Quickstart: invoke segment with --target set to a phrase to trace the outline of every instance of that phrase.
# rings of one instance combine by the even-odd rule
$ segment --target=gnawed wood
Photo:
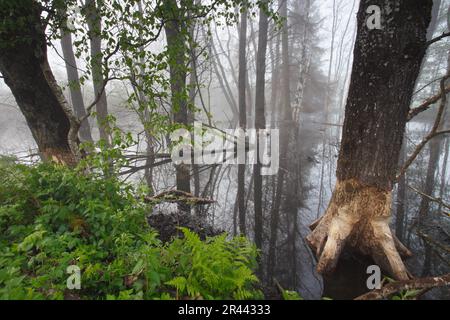
[[[386,271],[397,279],[405,280],[411,278],[400,256],[410,256],[411,252],[393,235],[389,227],[391,196],[392,192],[366,186],[355,180],[338,181],[328,208],[324,216],[317,224],[313,231],[306,239],[315,252],[318,258],[317,269],[319,273],[328,274],[334,270],[340,255],[346,244],[357,252],[371,257]]]

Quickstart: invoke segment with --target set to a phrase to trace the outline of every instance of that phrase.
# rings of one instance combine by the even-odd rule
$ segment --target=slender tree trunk
[[[441,150],[441,141],[440,137],[436,137],[429,142],[429,156],[426,175],[425,184],[423,191],[425,194],[433,196],[434,191],[436,183],[435,179],[436,177],[436,170],[439,166],[439,161]],[[419,225],[425,224],[428,217],[429,217],[430,205],[430,200],[426,197],[422,197],[419,208],[419,212],[418,219]]]
[[[318,255],[319,259],[317,268],[320,273],[328,273],[333,270],[345,245],[349,245],[361,253],[372,256],[376,263],[396,279],[406,279],[410,277],[400,257],[400,253],[407,253],[407,249],[392,235],[389,225],[392,190],[395,180],[397,167],[412,94],[426,48],[426,31],[431,18],[432,1],[411,2],[407,1],[362,0],[357,18],[358,31],[354,53],[352,77],[346,108],[342,140],[337,169],[337,182],[326,213],[307,239]],[[388,12],[383,11],[383,30],[368,30],[366,23],[368,16],[366,10],[372,4],[384,9],[388,4],[396,9]]]
[[[247,32],[247,12],[246,10],[241,13],[239,32],[239,69],[238,80],[239,126],[242,130],[246,130],[247,123],[246,102],[247,63],[246,62]],[[246,235],[246,223],[245,200],[245,171],[246,165],[243,163],[238,165],[238,182],[237,197],[239,217],[239,228],[242,235]],[[246,159],[237,159],[242,160]]]
[[[226,72],[221,62],[220,57],[215,46],[213,38],[211,38],[210,48],[211,50],[210,54],[214,56],[214,59],[212,61],[215,72],[223,93],[231,109],[232,115],[233,116],[231,125],[235,127],[239,120],[239,109],[237,105],[229,82],[227,78]]]
[[[151,123],[152,119],[152,115],[149,104],[149,100],[146,94],[143,90],[144,86],[146,60],[145,59],[145,47],[141,46],[139,49],[139,57],[137,60],[139,67],[139,73],[137,82],[139,86],[132,85],[135,87],[135,91],[139,104],[145,108],[142,114],[139,110],[139,115],[144,126],[144,131],[146,146],[146,160],[144,172],[144,176],[146,183],[150,190],[148,195],[153,195],[154,193],[153,183],[154,171],[153,165],[155,161],[154,138],[151,131],[148,127]],[[138,0],[137,5],[141,18],[144,14],[144,10],[142,0]],[[144,41],[142,30],[139,30],[139,41],[143,43]],[[133,75],[136,72],[130,67],[130,71]],[[140,23],[140,19],[135,22]]]
[[[445,147],[444,152],[443,162],[441,172],[440,186],[439,193],[439,198],[441,198],[442,199],[445,193],[447,185],[447,171],[449,163],[449,156],[450,142],[450,138],[447,138],[444,143]],[[440,203],[438,208],[438,212],[442,212],[442,203]]]
[[[61,37],[61,45],[63,56],[65,63],[70,92],[70,95],[75,115],[78,118],[85,118],[87,113],[85,107],[80,84],[77,64],[73,49],[73,45],[71,32],[64,26],[60,29]],[[79,131],[79,136],[81,141],[85,141],[92,142],[93,140],[89,124],[89,120],[86,118],[81,124]],[[60,12],[65,18],[66,12]]]
[[[298,83],[295,98],[293,110],[293,117],[294,121],[299,122],[300,120],[300,112],[303,105],[304,94],[306,82],[307,77],[306,76],[308,71],[311,58],[308,52],[309,43],[308,36],[308,26],[310,18],[311,2],[310,0],[305,0],[305,15],[304,28],[303,32],[301,45],[302,45],[301,55],[301,59],[299,67],[298,76]]]
[[[102,35],[102,28],[100,8],[100,4],[96,3],[96,0],[86,0],[86,16],[88,25],[90,41],[90,62],[92,74],[94,91],[94,97],[97,98],[100,94],[100,96],[96,104],[97,120],[99,128],[100,138],[105,141],[108,146],[110,143],[110,130],[108,120],[108,109],[105,85],[105,81],[103,73],[103,59],[101,33]]]
[[[439,166],[439,162],[442,146],[442,142],[445,141],[445,137],[439,135],[429,142],[429,156],[425,184],[423,191],[425,194],[433,196],[435,190],[436,180],[436,171]],[[419,227],[423,227],[429,218],[432,218],[430,214],[430,200],[426,197],[422,197],[419,208],[418,219]],[[422,276],[426,276],[430,274],[431,268],[433,264],[434,257],[433,250],[430,244],[425,241],[424,246],[424,261],[422,271]],[[441,0],[436,0],[434,3],[432,13],[432,18],[427,35],[427,40],[431,40],[435,33],[439,18]],[[446,121],[448,112],[447,108],[445,108],[438,130],[441,130],[447,127]],[[450,54],[447,55],[447,72],[450,72]],[[450,18],[450,12],[447,12],[448,17]]]
[[[191,69],[189,81],[189,100],[190,104],[195,105],[197,94],[198,94],[202,103],[203,103],[203,99],[201,93],[199,83],[199,79],[197,65],[197,52],[193,42],[195,41],[195,36],[196,24],[192,24],[189,31],[191,39],[189,48],[190,52],[191,64]],[[192,167],[194,191],[194,196],[199,197],[201,191],[200,188],[200,166],[197,164],[193,164]],[[195,120],[195,110],[188,110],[188,123],[193,124]],[[194,209],[196,216],[201,217],[203,211],[200,206],[195,206]],[[200,4],[200,0],[196,0],[196,4],[199,5]],[[209,115],[208,120],[210,124]]]
[[[442,143],[445,139],[444,135],[433,138],[429,143],[429,156],[426,176],[424,193],[432,196],[434,192],[436,183],[436,170],[439,166],[439,161],[442,148]],[[432,18],[429,29],[428,27],[427,39],[431,40],[436,29],[438,21],[441,1],[439,0],[434,2],[432,13]],[[429,216],[429,209],[430,202],[427,197],[422,197],[420,204],[418,220],[420,225],[424,224]],[[441,122],[439,126],[438,131],[445,129],[447,127],[448,117],[448,107],[444,111]],[[447,72],[450,72],[450,52],[447,56]],[[449,16],[450,18],[450,12],[448,12]]]
[[[260,9],[258,43],[256,66],[255,110],[255,128],[258,132],[259,136],[259,130],[265,129],[265,83],[266,61],[268,22],[268,18],[263,9]],[[253,170],[254,178],[254,192],[255,226],[255,243],[258,248],[262,248],[263,228],[262,188],[261,163],[258,155],[258,158]],[[258,154],[260,149],[265,147],[259,144],[259,138],[257,145]]]
[[[399,178],[398,184],[397,197],[396,216],[396,220],[395,224],[396,228],[396,235],[400,241],[404,241],[404,229],[406,212],[407,200],[406,177],[406,173]],[[400,158],[400,166],[403,165],[406,158],[407,142],[406,138],[403,141]]]
[[[25,118],[44,161],[52,161],[73,166],[77,161],[76,151],[77,147],[77,138],[71,140],[72,116],[70,108],[63,94],[54,77],[47,60],[47,50],[44,27],[41,23],[40,9],[36,2],[32,0],[18,2],[14,5],[0,7],[0,66],[0,70],[18,105]],[[13,22],[13,27],[7,27],[12,21],[27,21],[22,25]]]
[[[173,118],[174,122],[180,124],[185,125],[189,125],[188,108],[186,97],[187,69],[187,54],[188,50],[185,37],[187,32],[183,18],[183,13],[175,0],[164,1],[165,13],[171,18],[165,25],[165,31],[167,40],[167,44],[169,56],[170,81],[171,89],[171,98]],[[184,164],[176,165],[176,184],[178,190],[190,193],[190,169],[188,165]],[[190,211],[189,205],[181,204],[178,208],[183,211]]]
[[[280,162],[280,170],[278,171],[275,198],[274,197],[270,218],[270,237],[269,244],[268,267],[268,277],[269,281],[272,281],[276,260],[276,249],[278,232],[278,228],[280,217],[280,208],[285,182],[285,174],[287,170],[288,160],[289,141],[292,127],[292,118],[290,92],[290,67],[288,35],[287,6],[287,1],[283,1],[280,8],[280,15],[286,19],[282,29],[282,92],[283,102],[281,111],[283,120],[280,124],[281,137]],[[290,215],[292,211],[288,210],[287,217],[291,219]],[[288,228],[292,228],[291,227],[288,223]]]
[[[271,54],[272,61],[271,62],[272,71],[271,78],[271,83],[270,110],[271,113],[270,118],[270,128],[277,128],[277,122],[280,117],[276,116],[279,111],[278,106],[278,92],[280,88],[280,78],[279,74],[280,58],[280,45],[281,39],[279,31],[273,38],[270,42]],[[275,24],[272,28],[275,29]],[[275,40],[275,46],[273,43]]]
[[[332,71],[333,64],[334,60],[335,40],[338,24],[337,9],[337,4],[336,0],[333,0],[332,29],[331,27],[331,39],[330,54],[328,66],[328,71],[326,88],[325,109],[325,115],[324,122],[327,123],[329,122],[330,110],[330,106],[332,99],[331,95]],[[327,138],[330,138],[329,134],[329,130],[325,128],[323,133],[322,144],[321,167],[318,202],[317,213],[318,217],[322,209],[324,192],[325,165],[325,158],[327,146],[326,144]],[[331,161],[330,164],[331,167]]]

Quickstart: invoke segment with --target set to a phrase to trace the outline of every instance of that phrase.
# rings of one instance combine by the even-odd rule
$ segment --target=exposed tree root
[[[354,179],[344,181],[338,181],[326,212],[320,221],[315,222],[315,227],[313,231],[307,238],[308,242],[315,252],[318,258],[317,271],[322,274],[329,274],[334,270],[343,249],[348,246],[365,255],[371,256],[377,264],[397,280],[406,280],[411,277],[400,256],[409,257],[411,253],[392,233],[389,226],[391,199],[391,192],[372,187],[364,186]]]

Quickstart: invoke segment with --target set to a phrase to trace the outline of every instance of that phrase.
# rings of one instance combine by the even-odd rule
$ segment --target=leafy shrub
[[[238,299],[260,297],[251,285],[257,280],[250,269],[255,265],[256,250],[244,238],[229,239],[224,235],[202,241],[194,234],[184,229],[185,238],[176,240],[168,244],[161,243],[156,232],[148,227],[146,220],[147,208],[133,188],[113,178],[101,178],[87,175],[62,167],[42,164],[34,167],[30,167],[0,162],[0,270],[0,299],[65,299],[69,298],[92,299],[172,299],[177,298]],[[81,270],[81,290],[68,290],[66,280],[70,275],[66,272],[69,265],[77,265]]]

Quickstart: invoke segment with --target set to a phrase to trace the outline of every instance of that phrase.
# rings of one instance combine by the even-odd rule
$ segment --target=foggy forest
[[[450,300],[450,101],[450,0],[0,0],[0,300]]]

